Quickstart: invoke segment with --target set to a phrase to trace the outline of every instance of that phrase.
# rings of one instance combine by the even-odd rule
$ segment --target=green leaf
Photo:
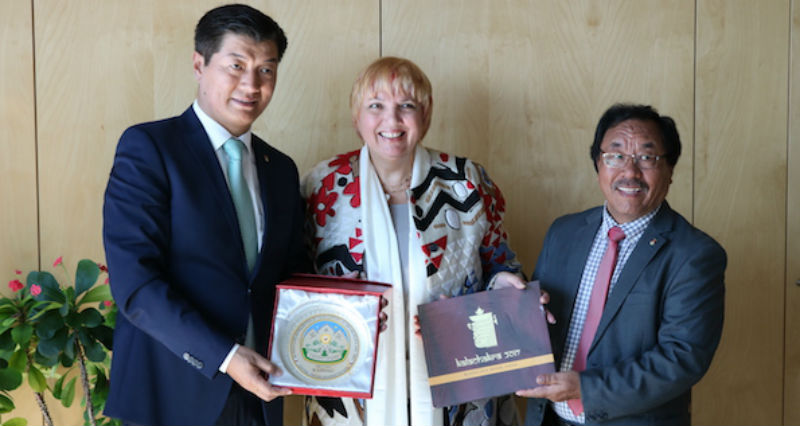
[[[9,367],[21,372],[25,371],[27,364],[27,355],[25,349],[20,349],[11,356],[9,360]]]
[[[67,356],[65,352],[62,352],[60,356],[59,355],[59,359],[61,363],[65,368],[69,368],[73,366],[75,361],[75,359],[74,355],[71,357]]]
[[[29,324],[22,324],[17,327],[13,328],[11,332],[12,338],[15,342],[21,346],[25,346],[30,340],[33,334],[34,328]]]
[[[113,343],[113,329],[105,325],[101,325],[91,329],[89,329],[89,334],[101,342],[107,349],[111,350]]]
[[[36,312],[28,317],[30,321],[37,320],[42,316],[47,313],[52,311],[57,312],[57,310],[61,308],[63,304],[58,302],[48,301],[38,301],[30,308],[32,312]]]
[[[46,380],[44,376],[40,370],[33,366],[30,366],[28,373],[28,383],[32,389],[36,392],[43,392],[47,387]]]
[[[106,285],[100,285],[89,290],[83,297],[80,301],[78,305],[82,304],[95,302],[99,302],[107,300],[113,300],[110,289],[110,286]]]
[[[88,359],[94,362],[101,362],[106,358],[106,353],[102,345],[98,342],[93,340],[88,344],[84,344],[85,354]]]
[[[82,324],[81,317],[79,313],[75,312],[71,312],[66,316],[65,320],[68,326],[73,329],[77,329],[81,328]]]
[[[107,399],[109,391],[109,383],[103,371],[101,370],[97,373],[95,385],[92,392],[92,403],[95,405],[100,405]]]
[[[51,339],[41,340],[40,341],[37,348],[38,352],[43,356],[47,358],[57,358],[60,352],[63,351],[68,339],[68,332],[66,328],[61,328]]]
[[[45,367],[52,367],[57,364],[59,359],[58,354],[52,357],[45,357],[37,350],[33,356],[34,362],[38,365]]]
[[[14,403],[13,402],[10,398],[5,395],[0,395],[0,413],[7,413],[12,411],[15,407]]]
[[[48,272],[36,271],[31,271],[27,277],[26,283],[28,288],[33,284],[37,284],[43,289],[40,295],[35,297],[36,300],[52,301],[62,303],[66,303],[66,299],[60,288],[60,286],[52,274]]]
[[[81,324],[86,327],[91,329],[98,326],[103,323],[103,317],[101,313],[96,309],[92,308],[88,308],[80,312],[79,317],[80,315]]]
[[[1,305],[0,306],[0,318],[4,318],[8,316],[14,315],[15,313],[19,312],[19,308],[16,305],[12,304],[3,304]]]
[[[64,389],[63,389],[61,401],[63,406],[69,408],[72,404],[74,399],[75,393],[75,385],[77,377],[73,377],[68,383]]]
[[[66,373],[60,377],[55,383],[53,387],[52,392],[53,396],[57,399],[61,399],[62,395],[63,387],[63,383],[66,377]]]
[[[13,340],[10,329],[0,334],[0,350],[8,351],[12,350],[16,347],[16,343]]]
[[[75,304],[75,289],[72,287],[67,287],[64,291],[65,296],[68,304],[72,306],[76,305]]]
[[[14,417],[16,418],[9,419],[8,421],[4,422],[2,426],[27,426],[27,420],[24,418],[18,417]]]
[[[48,311],[40,317],[36,326],[36,334],[42,339],[51,339],[59,330],[63,330],[65,325],[65,321],[58,312],[52,311]]]
[[[73,360],[75,359],[75,344],[76,334],[72,333],[65,344],[64,349],[64,354],[69,358]]]
[[[95,284],[100,273],[100,269],[96,263],[88,259],[82,259],[78,264],[76,272],[75,286],[76,296],[90,289]]]
[[[11,368],[10,368],[0,370],[0,390],[4,390],[9,391],[13,390],[17,388],[21,385],[22,381],[22,376],[21,372]]]

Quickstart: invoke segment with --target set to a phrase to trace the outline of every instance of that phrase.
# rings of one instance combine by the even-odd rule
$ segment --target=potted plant
[[[44,271],[30,271],[24,283],[18,278],[8,282],[13,296],[0,298],[0,414],[12,411],[15,406],[8,393],[20,386],[26,376],[47,426],[53,424],[43,396],[48,391],[66,407],[71,406],[75,396],[76,381],[79,376],[83,391],[82,404],[85,408],[85,424],[98,425],[118,424],[115,420],[100,416],[108,393],[108,373],[116,308],[112,301],[107,275],[101,284],[101,274],[107,274],[107,267],[84,258],[78,263],[73,283],[62,286],[52,273]],[[17,426],[26,424],[24,419],[14,418],[4,422],[3,426]],[[53,263],[53,267],[60,267],[65,279],[69,277],[60,257]],[[22,270],[15,273],[21,276]]]

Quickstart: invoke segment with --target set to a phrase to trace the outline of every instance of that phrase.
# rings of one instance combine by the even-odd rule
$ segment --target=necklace
[[[411,176],[407,176],[401,180],[398,184],[391,186],[386,186],[381,180],[381,183],[385,193],[390,194],[398,193],[400,192],[404,192],[409,189]]]

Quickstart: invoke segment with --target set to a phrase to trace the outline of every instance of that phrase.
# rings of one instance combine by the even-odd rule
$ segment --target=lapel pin
[[[654,237],[653,239],[649,241],[649,245],[652,246],[654,246],[656,243],[657,241]]]
[[[265,154],[264,153],[263,158],[265,162],[269,162],[269,158],[267,154]]]

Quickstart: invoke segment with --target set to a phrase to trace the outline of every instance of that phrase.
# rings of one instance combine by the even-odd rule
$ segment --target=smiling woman
[[[442,295],[451,297],[483,290],[491,283],[524,286],[515,254],[509,248],[503,225],[505,202],[499,189],[480,165],[469,160],[422,147],[421,142],[431,123],[432,91],[428,78],[413,62],[404,59],[385,56],[369,65],[356,80],[351,93],[351,112],[356,131],[365,144],[362,148],[319,163],[305,178],[302,187],[307,202],[309,241],[315,241],[312,251],[315,272],[330,275],[358,273],[371,280],[390,283],[394,286],[388,309],[388,328],[380,339],[373,397],[365,402],[351,399],[309,398],[306,404],[307,425],[326,425],[483,424],[502,425],[517,422],[513,400],[509,396],[472,402],[443,409],[433,408],[420,339],[413,331],[413,321],[418,305],[435,300]]]

